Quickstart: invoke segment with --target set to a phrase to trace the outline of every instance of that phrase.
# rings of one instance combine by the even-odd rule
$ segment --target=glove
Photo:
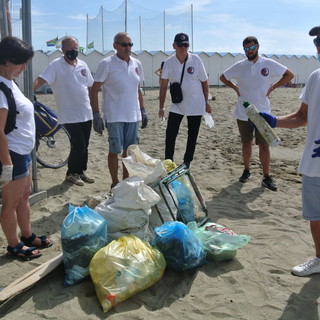
[[[316,147],[318,148],[313,149],[314,154],[312,154],[312,158],[320,157],[320,147]],[[320,144],[320,138],[319,140],[315,140],[314,143],[316,144]]]
[[[13,165],[2,165],[2,170],[0,178],[0,188],[2,188],[6,185],[11,181],[12,181],[13,167]]]
[[[94,112],[93,115],[93,125],[94,131],[102,135],[104,128],[104,124],[103,120],[100,115],[99,112]]]
[[[274,116],[270,114],[263,112],[258,113],[261,115],[272,128],[275,128],[277,124],[277,118]]]
[[[141,127],[142,129],[147,127],[148,121],[148,117],[146,112],[145,109],[141,109],[142,124]]]

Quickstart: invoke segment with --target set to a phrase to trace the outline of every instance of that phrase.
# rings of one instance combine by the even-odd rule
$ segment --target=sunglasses
[[[315,37],[317,38],[313,39],[314,44],[316,47],[320,47],[320,38],[319,37]]]
[[[129,46],[130,47],[134,46],[133,45],[133,43],[131,42],[127,43],[123,42],[119,43],[121,42],[117,42],[115,43],[120,45],[120,46],[125,48]]]
[[[243,48],[245,52],[249,51],[250,50],[254,50],[256,47],[256,45],[253,45],[249,47],[245,47]]]
[[[189,47],[189,44],[185,43],[183,44],[177,44],[178,47]]]

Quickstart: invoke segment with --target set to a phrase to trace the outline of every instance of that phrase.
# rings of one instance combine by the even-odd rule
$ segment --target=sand
[[[276,193],[260,186],[262,178],[257,146],[253,148],[252,177],[245,185],[237,181],[243,171],[238,131],[232,113],[236,100],[236,94],[230,88],[210,88],[210,94],[216,98],[212,101],[215,126],[211,130],[202,123],[195,156],[191,170],[207,204],[211,220],[233,229],[236,233],[250,235],[252,239],[247,246],[238,250],[237,255],[232,261],[211,262],[198,269],[180,273],[166,270],[164,277],[155,285],[120,304],[107,313],[103,312],[90,279],[71,287],[63,288],[64,269],[62,265],[30,288],[0,306],[0,317],[7,319],[84,319],[234,319],[304,319],[308,320],[319,319],[319,308],[318,304],[320,281],[319,276],[301,278],[291,275],[290,270],[295,265],[315,255],[308,223],[301,219],[301,176],[296,172],[305,140],[306,129],[276,129],[283,142],[271,150],[271,172],[275,179],[279,189]],[[62,222],[67,213],[69,203],[79,206],[84,205],[94,196],[106,194],[109,190],[111,182],[107,166],[107,150],[106,131],[102,137],[93,132],[91,137],[88,173],[97,180],[94,184],[77,187],[64,182],[66,167],[55,170],[38,167],[39,190],[47,190],[48,197],[32,206],[32,223],[34,233],[50,235],[54,242],[52,248],[44,249],[42,257],[28,262],[12,261],[5,257],[6,241],[1,230],[0,235],[1,249],[0,256],[0,287],[5,287],[24,274],[61,253],[60,235]],[[144,97],[149,119],[148,127],[140,132],[140,149],[152,157],[163,160],[166,123],[158,121],[158,90],[147,90]],[[285,114],[299,108],[299,88],[281,88],[273,92],[271,98],[274,114]],[[175,160],[179,165],[182,161],[186,139],[186,122],[183,122],[178,139]],[[52,94],[38,96],[39,101],[54,107]]]

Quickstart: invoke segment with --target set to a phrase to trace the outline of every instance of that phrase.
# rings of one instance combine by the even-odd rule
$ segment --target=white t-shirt
[[[72,66],[65,61],[64,57],[60,57],[51,62],[40,75],[47,83],[51,86],[56,103],[58,119],[60,124],[69,123],[76,123],[89,121],[93,118],[88,91],[88,87],[91,87],[93,83],[93,78],[89,69],[85,62],[77,59],[77,66]]]
[[[188,58],[186,62],[183,79],[181,87],[182,89],[183,99],[181,103],[173,104],[170,105],[170,112],[189,116],[200,115],[205,115],[205,99],[201,82],[208,80],[207,74],[201,59],[195,54],[188,53]],[[163,79],[168,79],[170,83],[176,82],[180,83],[183,66],[178,59],[175,54],[167,59],[164,64],[161,77]]]
[[[16,118],[16,129],[15,129],[6,135],[9,149],[10,150],[22,155],[30,154],[34,147],[35,141],[35,131],[34,112],[34,108],[32,102],[26,98],[14,82],[4,78],[0,76],[0,81],[5,83],[12,91],[16,104],[17,113]],[[0,89],[0,108],[8,109],[8,104],[7,99],[3,92]]]
[[[320,139],[320,69],[316,69],[310,76],[299,98],[302,102],[308,105],[307,132],[306,142],[305,145],[301,160],[300,159],[299,171],[303,174],[312,177],[320,177],[320,157],[312,158],[313,150],[314,149],[320,146],[319,144],[315,144],[314,141]]]
[[[103,100],[102,105],[103,117],[108,123],[119,122],[136,122],[141,120],[141,114],[138,93],[139,83],[144,80],[144,75],[142,65],[140,61],[130,56],[129,64],[115,54],[102,60],[98,66],[95,75],[95,81],[103,83],[102,88]]]
[[[246,59],[239,61],[224,71],[224,75],[227,80],[236,80],[240,93],[240,97],[238,97],[238,102],[233,114],[234,117],[240,120],[247,121],[248,119],[242,103],[246,101],[256,106],[260,112],[271,113],[270,101],[266,94],[272,84],[278,81],[283,75],[288,68],[271,59],[259,56],[258,60],[254,63]]]

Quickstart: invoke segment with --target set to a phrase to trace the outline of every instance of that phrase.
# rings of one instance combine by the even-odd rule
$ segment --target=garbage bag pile
[[[68,214],[63,223],[62,230],[62,239],[63,259],[65,267],[65,285],[73,285],[90,275],[95,287],[96,293],[104,311],[108,311],[114,306],[137,293],[150,287],[162,278],[166,268],[180,272],[200,267],[210,261],[229,260],[234,258],[238,249],[246,245],[250,240],[250,236],[236,234],[230,229],[215,223],[209,222],[200,227],[195,220],[194,200],[190,194],[190,187],[183,178],[174,180],[166,194],[160,191],[155,182],[163,179],[164,165],[140,152],[136,146],[130,146],[132,154],[127,162],[132,168],[131,172],[139,173],[144,172],[144,178],[136,176],[131,176],[118,184],[113,190],[113,197],[102,200],[93,210],[87,207],[75,207],[70,205]],[[162,215],[162,221],[155,228],[150,222],[158,209],[167,206],[167,215]],[[174,165],[166,163],[167,168]],[[151,167],[158,173],[152,172]],[[169,198],[163,200],[164,195]],[[162,207],[158,205],[162,202]]]

